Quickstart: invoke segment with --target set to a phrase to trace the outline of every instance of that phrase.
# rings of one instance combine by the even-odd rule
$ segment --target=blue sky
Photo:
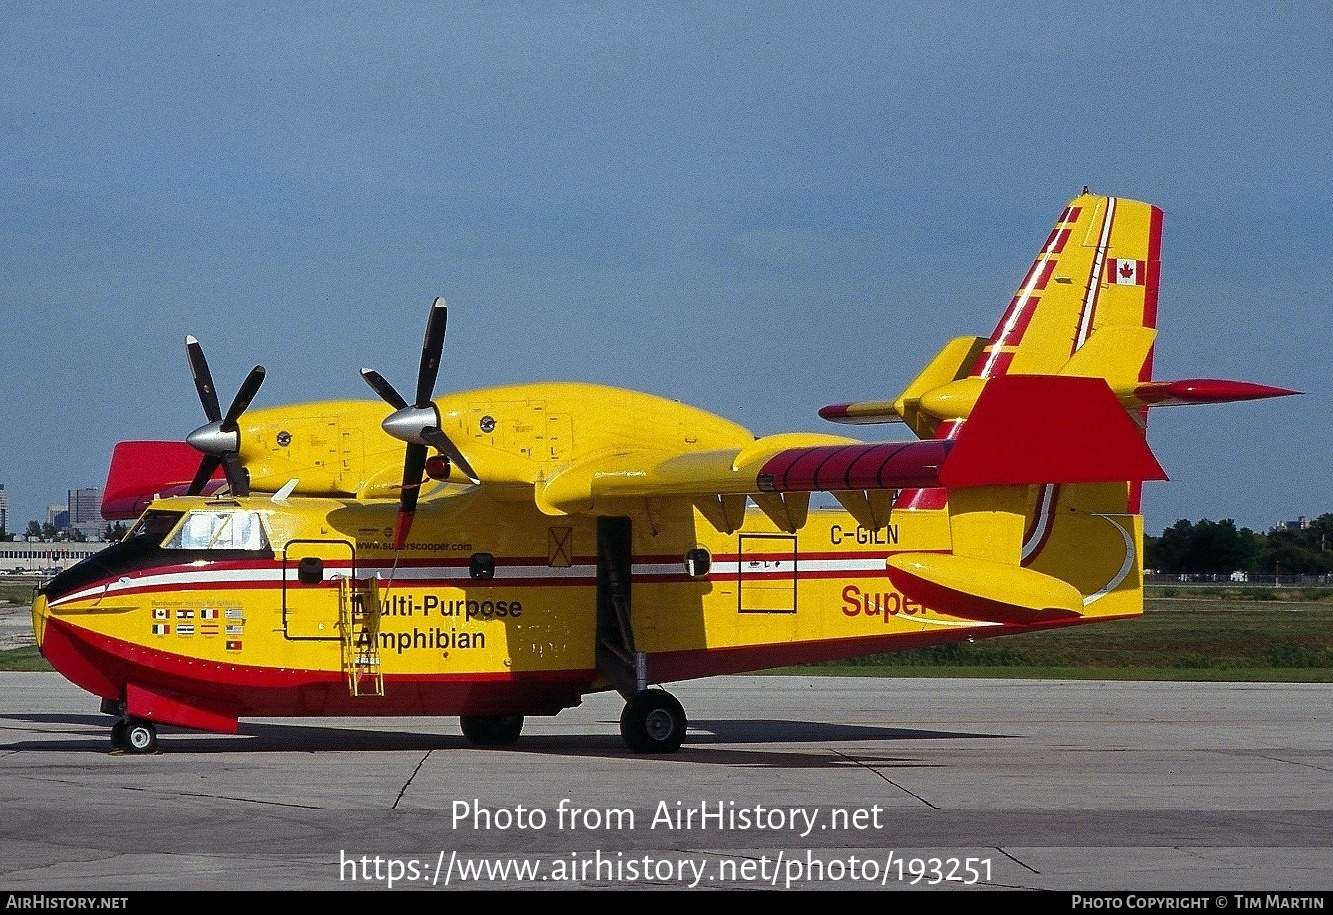
[[[646,390],[718,412],[761,434],[799,429],[846,432],[816,417],[824,403],[894,396],[948,337],[989,333],[1063,205],[1082,188],[1150,201],[1165,209],[1157,378],[1234,377],[1303,390],[1302,398],[1154,411],[1148,438],[1173,482],[1148,484],[1143,511],[1151,534],[1180,519],[1229,519],[1260,531],[1281,520],[1333,511],[1329,390],[1333,19],[1324,3],[1059,5],[1031,3],[89,3],[5,2],[0,12],[0,310],[5,367],[0,379],[0,472],[18,531],[71,489],[101,485],[116,440],[181,437],[205,421],[185,362],[184,336],[203,341],[224,405],[253,364],[269,370],[255,406],[372,395],[357,370],[372,365],[405,390],[414,376],[427,309],[436,294],[450,302],[449,334],[437,391],[531,380],[584,380]],[[901,425],[857,429],[868,440],[907,438]]]

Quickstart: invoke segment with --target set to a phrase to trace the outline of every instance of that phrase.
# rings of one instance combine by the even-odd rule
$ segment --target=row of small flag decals
[[[215,608],[201,608],[197,610],[186,608],[179,608],[175,610],[174,615],[177,620],[189,620],[197,618],[201,620],[215,620],[219,618],[219,610]],[[169,608],[157,607],[153,610],[154,620],[166,620],[172,618],[172,612]],[[230,608],[225,611],[225,617],[230,620],[243,620],[243,612],[241,608]]]
[[[243,641],[234,637],[244,635],[244,616],[242,608],[228,608],[224,611],[214,608],[178,608],[154,607],[153,612],[152,634],[159,636],[166,636],[172,633],[172,623],[166,621],[175,619],[175,634],[180,637],[190,637],[196,634],[206,637],[214,637],[224,633],[227,637],[226,651],[241,651]],[[218,620],[223,617],[227,620],[226,624],[202,621]],[[200,624],[180,621],[200,619]]]

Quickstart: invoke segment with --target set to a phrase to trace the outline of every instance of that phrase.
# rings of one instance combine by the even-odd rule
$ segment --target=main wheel
[[[668,692],[658,689],[645,689],[634,695],[625,705],[620,721],[622,738],[631,750],[642,753],[671,753],[679,749],[685,737],[687,726],[687,719],[683,708],[677,699]]]
[[[460,721],[461,729],[465,738],[474,745],[487,746],[510,745],[517,741],[521,733],[525,718],[519,714],[508,716],[461,716]]]
[[[137,754],[148,754],[157,751],[157,736],[155,726],[150,722],[137,719],[130,719],[126,724],[123,734],[125,747],[129,752]]]

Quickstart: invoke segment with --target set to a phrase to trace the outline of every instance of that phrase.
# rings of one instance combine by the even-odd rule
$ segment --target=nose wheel
[[[112,753],[149,754],[157,752],[157,732],[154,724],[148,721],[134,718],[122,718],[113,725],[111,732]]]

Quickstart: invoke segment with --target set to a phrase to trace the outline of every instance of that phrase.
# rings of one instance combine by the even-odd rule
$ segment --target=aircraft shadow
[[[632,757],[684,763],[716,763],[792,767],[834,767],[866,764],[864,745],[840,755],[827,745],[849,742],[881,742],[1001,739],[1006,735],[770,719],[708,720],[692,722],[684,745],[678,753],[640,757],[624,748],[615,721],[606,722],[612,731],[606,734],[528,734],[512,745],[500,747],[475,747],[460,735],[359,726],[342,727],[244,721],[237,735],[207,734],[164,726],[159,727],[160,750],[172,754],[371,751],[463,751],[481,753],[522,753],[594,758]],[[10,721],[77,728],[52,738],[0,743],[0,752],[54,751],[109,752],[110,715],[4,715]],[[787,750],[757,754],[752,749],[735,749],[736,744],[754,746],[792,743],[818,745],[818,754]],[[872,765],[921,765],[913,760],[879,760]]]

